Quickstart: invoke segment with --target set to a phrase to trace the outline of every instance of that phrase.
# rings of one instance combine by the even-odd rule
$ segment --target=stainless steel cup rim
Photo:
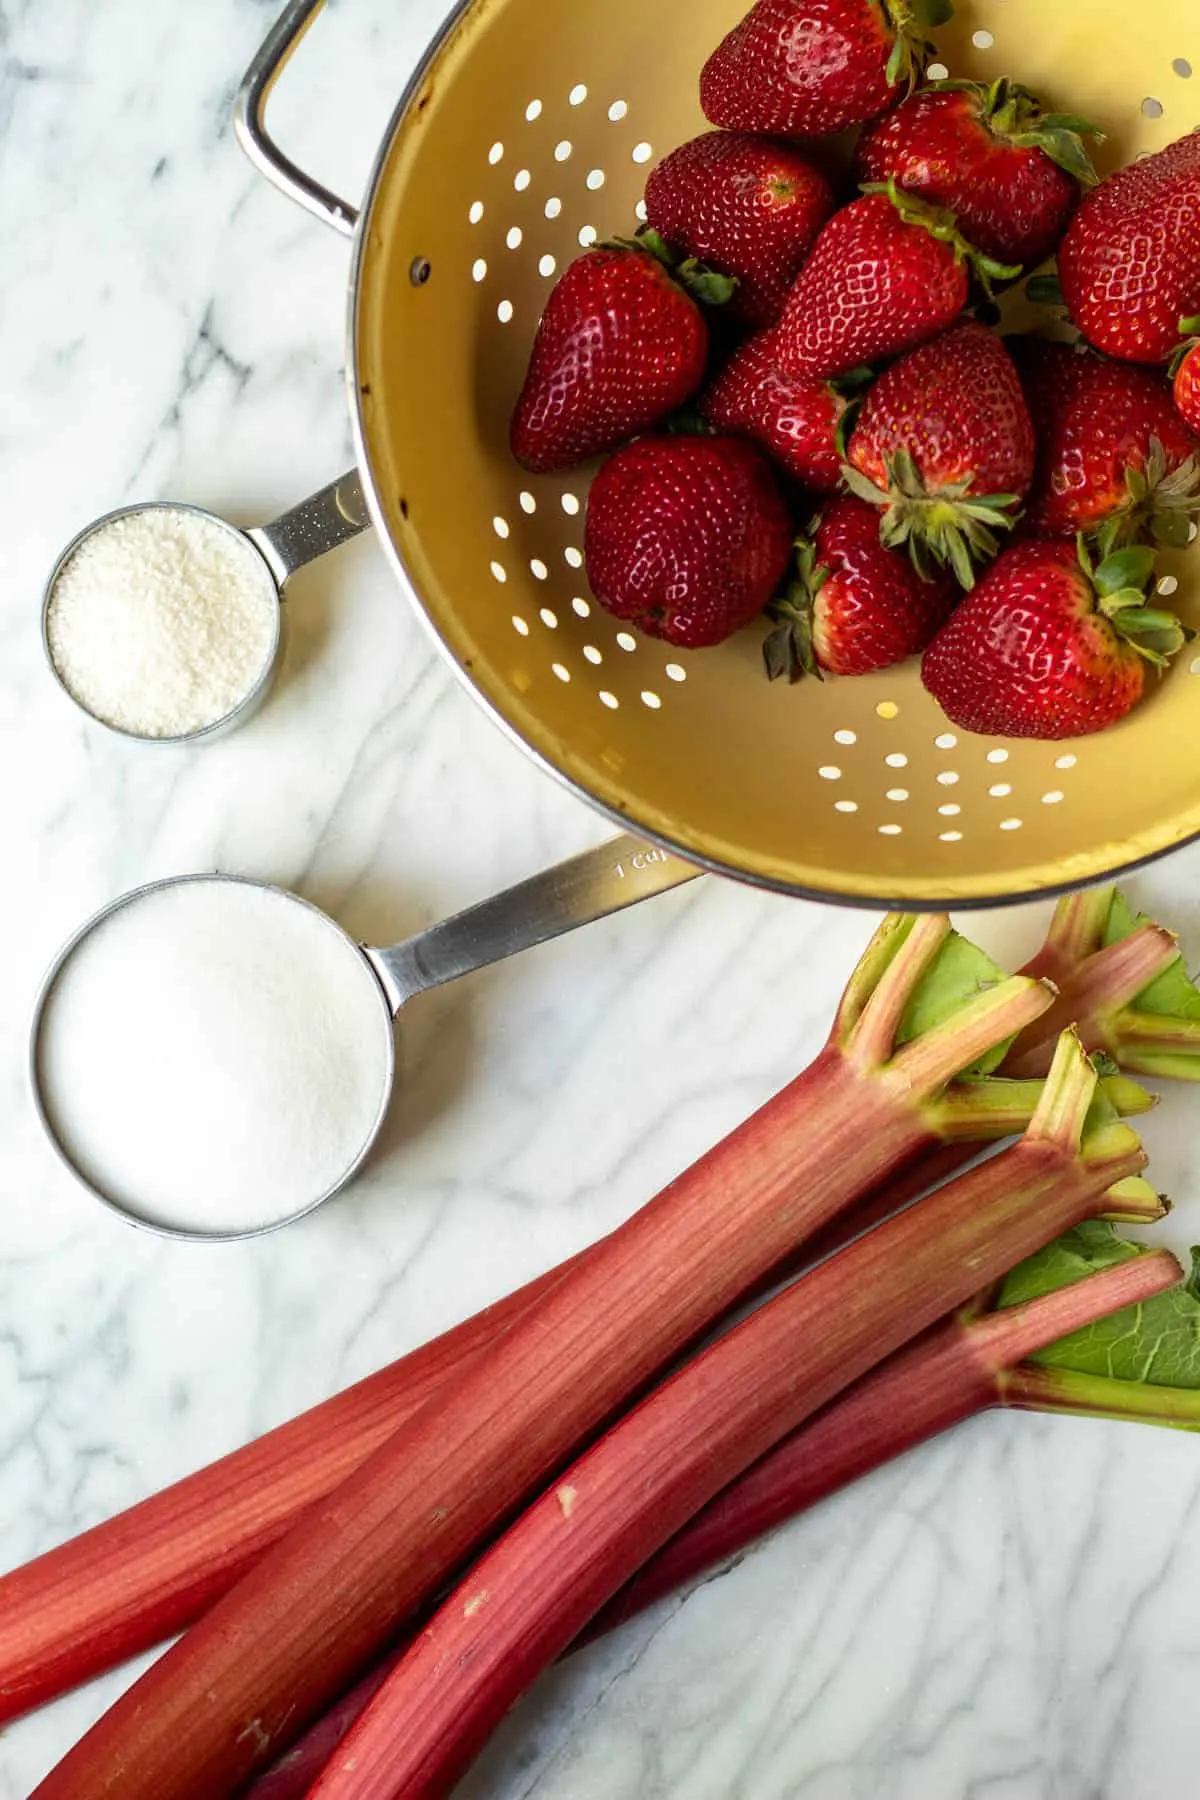
[[[214,872],[188,874],[152,881],[121,895],[95,912],[60,949],[42,983],[35,1003],[28,1048],[28,1071],[34,1109],[58,1160],[91,1197],[125,1221],[159,1237],[192,1242],[241,1242],[269,1235],[308,1216],[341,1193],[361,1170],[374,1149],[391,1106],[396,1076],[395,1013],[376,969],[364,947],[322,909],[289,889],[248,877]],[[276,1220],[241,1230],[207,1231],[190,1227],[179,1227],[146,1218],[97,1186],[76,1164],[60,1136],[44,1100],[39,1058],[41,1031],[48,1002],[65,967],[87,938],[111,917],[161,890],[196,884],[242,886],[278,896],[315,916],[344,942],[362,964],[378,996],[386,1054],[386,1072],[379,1109],[361,1150],[339,1178],[323,1193]]]
[[[89,522],[71,540],[58,557],[43,588],[41,613],[41,638],[45,662],[58,688],[83,716],[110,733],[131,742],[172,747],[190,746],[223,736],[257,708],[276,676],[283,643],[283,597],[281,585],[265,557],[248,533],[211,510],[189,503],[167,499],[134,503],[114,508]],[[68,686],[54,658],[49,637],[49,619],[55,588],[69,561],[88,539],[114,522],[141,512],[187,513],[215,524],[234,537],[252,560],[275,601],[271,643],[259,676],[244,697],[217,719],[186,733],[167,736],[138,733],[118,726],[90,710]]]

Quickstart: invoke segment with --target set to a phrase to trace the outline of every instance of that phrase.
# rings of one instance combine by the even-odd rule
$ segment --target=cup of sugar
[[[50,576],[43,606],[43,639],[50,666],[61,687],[92,719],[127,737],[173,745],[222,734],[249,716],[268,692],[282,647],[282,617],[278,585],[265,560],[246,535],[209,512],[178,503],[150,503],[110,513],[87,528],[67,547]]]
[[[43,596],[42,633],[47,662],[60,687],[90,718],[120,735],[140,741],[179,745],[215,739],[247,720],[267,696],[283,654],[283,590],[295,571],[368,528],[371,521],[357,473],[352,471],[269,523],[243,531],[204,509],[177,502],[151,502],[119,509],[93,522],[66,547],[52,571]]]

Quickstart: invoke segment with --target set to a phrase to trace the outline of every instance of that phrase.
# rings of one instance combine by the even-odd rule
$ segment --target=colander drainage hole
[[[588,89],[586,85],[581,83],[574,86],[568,97],[571,107],[578,107],[585,103],[588,97]]]
[[[557,267],[556,260],[551,254],[545,254],[539,261],[539,272],[542,277],[548,279],[554,275]]]
[[[598,232],[596,227],[590,224],[583,226],[578,235],[578,240],[581,246],[586,249],[594,246],[598,240]]]
[[[468,216],[469,222],[473,225],[480,223],[485,215],[485,205],[479,200],[473,202],[469,210]]]
[[[530,101],[526,109],[525,116],[527,121],[531,123],[535,122],[541,115],[543,110],[543,105],[539,98]]]
[[[1162,102],[1154,96],[1147,96],[1142,103],[1141,110],[1145,116],[1156,119],[1161,118],[1165,110]]]
[[[500,539],[505,540],[510,536],[510,528],[507,521],[502,516],[496,516],[493,520],[493,528],[495,533]]]
[[[511,322],[514,316],[514,306],[510,300],[504,299],[497,306],[497,317],[500,323],[505,325]]]
[[[583,652],[584,656],[592,665],[597,666],[601,664],[603,660],[602,652],[595,646],[590,644],[584,646]]]
[[[427,258],[418,256],[413,261],[410,266],[410,281],[413,286],[418,288],[427,284],[431,278],[433,272],[431,263]]]
[[[577,597],[572,600],[572,607],[575,613],[581,618],[587,618],[590,614],[590,607],[587,601],[580,597]]]
[[[565,163],[572,156],[573,146],[569,140],[562,140],[556,145],[554,153],[555,160],[560,163]]]
[[[547,200],[544,210],[546,219],[555,220],[561,215],[563,203],[559,197],[553,196]]]
[[[490,566],[493,577],[498,583],[503,584],[507,582],[507,573],[503,565],[496,561],[493,561]]]
[[[1175,58],[1172,64],[1173,72],[1182,79],[1189,79],[1193,73],[1192,64],[1185,58]]]
[[[531,184],[532,177],[529,169],[520,169],[514,178],[514,190],[519,193],[527,191]]]
[[[881,825],[877,828],[879,835],[894,836],[901,835],[903,828],[899,823],[886,823]]]
[[[544,582],[548,579],[549,573],[548,567],[539,559],[535,558],[530,561],[530,570],[536,580]]]
[[[1062,770],[1068,770],[1074,768],[1077,764],[1078,758],[1073,754],[1065,754],[1055,760],[1055,768]]]
[[[488,271],[488,265],[485,259],[479,258],[474,263],[472,267],[472,278],[477,284],[482,283],[486,279]]]
[[[640,697],[645,705],[651,710],[657,710],[661,709],[662,701],[658,695],[652,691],[648,690],[643,690]]]
[[[1170,596],[1177,592],[1179,584],[1176,577],[1169,575],[1164,577],[1157,583],[1157,592],[1163,596]]]
[[[1014,831],[1022,828],[1023,821],[1018,818],[1010,818],[1001,822],[1000,827],[1001,831]]]
[[[539,615],[544,625],[549,629],[557,629],[558,623],[557,615],[549,608],[541,608]]]
[[[1000,783],[989,787],[988,792],[990,797],[997,798],[1005,798],[1011,795],[1013,790],[1011,784],[1004,783]]]
[[[634,147],[632,154],[633,163],[641,165],[648,163],[653,155],[653,146],[648,142],[643,141]]]
[[[508,232],[506,238],[507,247],[511,250],[516,250],[520,248],[523,242],[523,233],[520,227],[513,226]]]
[[[511,621],[515,631],[521,636],[527,638],[530,634],[530,627],[524,618],[519,615],[513,614]]]
[[[527,491],[522,491],[519,496],[519,503],[523,511],[528,515],[536,514],[537,503],[533,494]]]
[[[887,766],[894,768],[904,768],[908,766],[908,759],[906,754],[898,752],[887,754],[884,760]]]
[[[1054,790],[1043,794],[1041,798],[1044,805],[1054,805],[1062,802],[1065,797],[1062,791]]]
[[[936,62],[929,65],[927,71],[927,78],[931,81],[941,81],[949,78],[949,69],[944,63]]]
[[[687,679],[685,670],[681,665],[670,663],[665,666],[665,673],[669,679],[678,683],[683,683]]]
[[[948,786],[957,784],[960,778],[956,771],[948,770],[939,772],[937,776],[937,780],[939,784]]]
[[[563,511],[570,516],[577,516],[581,509],[581,502],[575,494],[569,492],[563,494],[561,501]]]
[[[843,746],[853,746],[857,741],[857,734],[851,730],[846,729],[835,731],[833,735],[835,742]]]
[[[582,569],[584,560],[583,553],[577,548],[569,545],[564,551],[564,559],[570,568],[576,570]]]
[[[910,796],[909,790],[899,787],[886,790],[885,798],[890,802],[897,803],[902,803],[907,802]]]
[[[949,830],[939,834],[939,841],[946,843],[956,843],[963,841],[963,833],[958,830]]]
[[[489,163],[493,166],[498,165],[502,160],[505,152],[503,142],[497,141],[492,146],[489,152],[488,159]]]
[[[618,123],[625,119],[628,113],[628,104],[623,100],[615,100],[608,109],[608,117],[611,122]]]
[[[839,767],[829,765],[818,768],[818,774],[821,779],[829,781],[836,781],[841,779],[842,772]]]
[[[590,171],[587,176],[586,185],[589,190],[594,192],[603,188],[606,180],[605,171],[597,168]]]
[[[564,683],[569,683],[570,679],[569,671],[560,663],[555,662],[552,666],[552,671],[557,678]]]
[[[1001,764],[1009,761],[1009,751],[1002,749],[993,749],[987,753],[987,761],[991,764]]]
[[[900,709],[897,703],[890,701],[882,701],[876,707],[876,715],[883,720],[893,720],[899,716]]]
[[[648,208],[644,199],[638,201],[635,208],[635,215],[642,224],[648,222]]]
[[[845,814],[852,814],[858,812],[858,803],[846,800],[839,800],[834,803],[834,808],[837,812]]]
[[[604,705],[611,710],[617,710],[619,706],[619,702],[616,696],[607,690],[600,690],[599,694],[599,698]]]
[[[993,47],[995,42],[993,35],[990,31],[982,29],[973,32],[972,43],[978,49],[985,50]]]
[[[628,654],[634,652],[637,647],[637,641],[632,634],[622,631],[617,634],[616,641],[619,647]]]

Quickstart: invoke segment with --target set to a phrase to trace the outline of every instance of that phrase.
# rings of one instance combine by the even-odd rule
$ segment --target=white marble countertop
[[[380,1157],[347,1197],[284,1234],[241,1246],[195,1247],[131,1231],[77,1192],[42,1143],[24,1083],[27,1024],[41,972],[76,923],[123,890],[156,876],[211,867],[275,879],[319,901],[357,935],[385,942],[605,835],[599,822],[506,744],[436,659],[369,536],[296,580],[286,682],[269,708],[238,736],[194,754],[129,746],[82,723],[42,668],[37,623],[40,584],[57,550],[87,518],[124,501],[170,495],[259,521],[323,483],[350,460],[340,363],[347,246],[263,186],[234,147],[229,122],[232,88],[275,11],[274,0],[152,7],[146,0],[14,0],[0,8],[1,395],[0,730],[5,856],[0,984],[0,1563],[14,1564],[285,1418],[556,1261],[616,1222],[795,1072],[815,1049],[868,921],[708,881],[419,1002],[401,1033],[405,1083]],[[735,1570],[571,1662],[542,1684],[465,1787],[476,1800],[777,1800],[1171,1800],[1197,1791],[1191,1709],[1200,1642],[1200,1445],[1183,1435],[1047,1420],[989,1418],[907,1460],[778,1536]],[[441,12],[440,0],[344,0],[319,21],[280,101],[280,130],[330,182],[354,195],[402,80]],[[17,1800],[130,1676],[126,1670],[7,1730],[0,1739],[0,1796]],[[1175,1095],[1149,1125],[1157,1178],[1178,1200],[1174,1242],[1199,1234],[1200,1186],[1188,1096]],[[1200,951],[1199,854],[1163,864],[1131,885]],[[980,928],[1006,952],[1032,948],[1044,913],[1032,908]]]

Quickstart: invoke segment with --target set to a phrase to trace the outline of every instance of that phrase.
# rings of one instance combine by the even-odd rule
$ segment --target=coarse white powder
[[[94,717],[122,731],[148,738],[178,738],[219,722],[249,696],[266,669],[277,635],[278,598],[269,572],[251,544],[221,521],[180,507],[161,504],[119,515],[91,532],[72,553],[54,584],[47,611],[47,640],[54,665],[68,691]]]
[[[47,997],[37,1041],[38,1084],[47,1121],[69,1160],[93,1187],[143,1220],[177,1229],[217,1233],[251,1230],[283,1221],[324,1196],[356,1161],[371,1137],[388,1095],[392,1029],[381,991],[369,965],[333,923],[292,896],[246,883],[197,878],[150,889],[114,911],[81,940],[64,964]]]

